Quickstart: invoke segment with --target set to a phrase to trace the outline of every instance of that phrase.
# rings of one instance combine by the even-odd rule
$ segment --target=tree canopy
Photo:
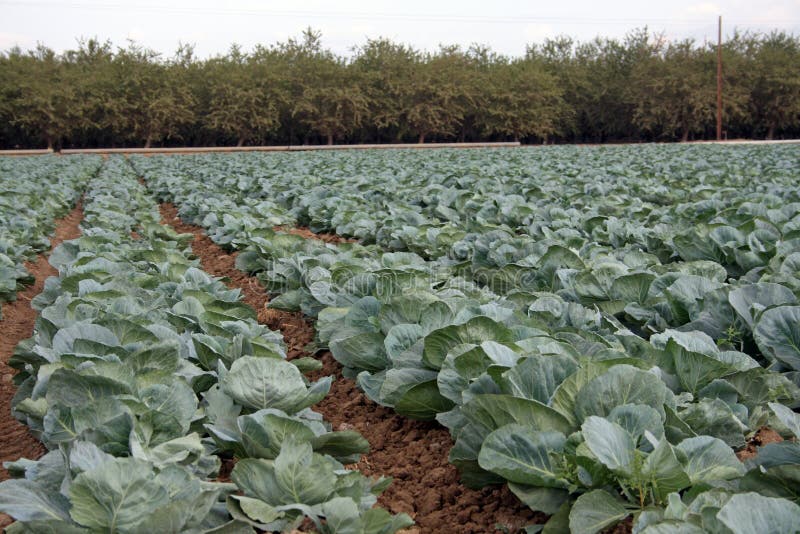
[[[170,58],[130,41],[123,48],[97,39],[80,40],[76,49],[57,53],[42,44],[27,52],[15,47],[0,54],[0,147],[68,147],[177,146],[437,141],[518,140],[528,143],[559,142],[662,141],[712,138],[715,132],[716,46],[688,40],[671,42],[642,28],[620,40],[599,38],[583,43],[563,36],[529,46],[522,57],[508,57],[481,46],[442,46],[436,51],[424,51],[386,39],[368,40],[343,57],[324,47],[320,33],[308,29],[298,38],[245,50],[234,44],[227,53],[204,59],[196,57],[192,46],[182,45]],[[800,37],[774,31],[766,34],[735,34],[723,45],[724,99],[723,122],[728,137],[797,137],[800,127]]]

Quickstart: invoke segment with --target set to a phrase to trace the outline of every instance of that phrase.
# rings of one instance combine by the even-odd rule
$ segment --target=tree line
[[[374,143],[443,141],[518,140],[528,143],[559,142],[665,141],[714,138],[715,132],[716,92],[716,45],[692,40],[670,41],[645,29],[635,30],[622,39],[597,38],[585,43],[561,36],[528,47],[523,57],[508,57],[483,46],[443,46],[431,53],[385,39],[368,40],[345,57],[324,48],[320,33],[308,29],[301,37],[247,51],[234,44],[226,54],[204,59],[196,57],[193,46],[181,45],[173,56],[165,57],[132,41],[124,48],[96,39],[80,40],[76,49],[58,53],[41,44],[28,52],[15,47],[0,54],[0,148],[56,147],[201,146],[261,144]],[[800,37],[776,31],[762,34],[736,33],[723,44],[724,84],[723,124],[728,138],[800,137]]]

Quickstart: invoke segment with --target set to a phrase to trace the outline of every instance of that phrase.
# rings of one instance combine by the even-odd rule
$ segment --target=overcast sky
[[[716,39],[716,17],[723,15],[723,33],[729,33],[734,27],[758,31],[777,29],[800,34],[800,0],[672,0],[657,2],[642,0],[593,1],[589,0],[540,1],[490,0],[422,0],[382,1],[342,0],[262,1],[176,0],[159,3],[155,0],[0,0],[0,50],[16,45],[29,49],[40,42],[59,51],[75,47],[78,38],[100,37],[123,47],[128,38],[171,56],[179,42],[196,44],[196,53],[202,57],[224,53],[234,41],[248,49],[257,43],[271,44],[298,35],[309,26],[322,32],[324,44],[336,52],[347,55],[353,45],[362,43],[368,38],[385,37],[423,49],[435,49],[440,43],[468,45],[475,43],[488,45],[497,52],[513,55],[523,55],[527,44],[559,35],[569,35],[585,41],[597,36],[621,37],[634,28],[646,26],[655,31],[663,31],[670,40],[693,37],[700,41]]]

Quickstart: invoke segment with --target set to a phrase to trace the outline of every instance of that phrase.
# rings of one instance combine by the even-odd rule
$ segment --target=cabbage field
[[[408,484],[413,472],[392,481],[369,466],[372,442],[349,425],[330,421],[337,411],[315,411],[341,382],[356,383],[365,410],[418,421],[422,434],[446,428],[452,440],[438,454],[457,469],[461,496],[500,487],[517,503],[516,520],[499,513],[482,527],[466,512],[448,519],[447,531],[699,533],[800,532],[800,229],[800,146],[648,146],[213,154],[100,159],[94,156],[0,159],[0,299],[11,300],[30,280],[24,262],[48,250],[53,224],[82,197],[81,237],[56,246],[48,260],[58,271],[30,303],[38,313],[32,337],[19,343],[7,363],[15,372],[10,410],[49,451],[38,459],[3,458],[10,479],[0,484],[0,510],[16,520],[7,532],[220,532],[292,531],[364,534],[445,530],[428,522],[435,510],[396,507],[394,485]],[[264,319],[271,312],[311,324],[313,343],[287,351],[288,334]],[[220,248],[211,255],[234,261],[239,274],[220,279],[197,247],[202,237]],[[269,295],[268,309],[253,308],[230,278],[239,278]],[[167,207],[197,234],[178,233]],[[331,354],[336,371],[322,361]]]

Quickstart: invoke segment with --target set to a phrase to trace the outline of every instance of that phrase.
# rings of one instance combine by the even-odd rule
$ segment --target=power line
[[[194,7],[181,7],[161,5],[137,5],[113,3],[62,2],[42,1],[0,0],[0,4],[5,5],[32,8],[67,9],[79,9],[105,11],[139,11],[161,13],[188,14],[233,15],[325,19],[376,20],[423,22],[447,22],[477,24],[503,24],[558,23],[582,25],[610,24],[633,25],[665,24],[687,26],[707,26],[709,21],[703,19],[685,19],[655,18],[649,19],[631,18],[554,17],[526,15],[503,17],[429,14],[413,13],[364,12],[311,11],[262,9],[229,9]],[[741,20],[731,19],[731,23],[735,24],[784,26],[800,24],[800,20]]]

